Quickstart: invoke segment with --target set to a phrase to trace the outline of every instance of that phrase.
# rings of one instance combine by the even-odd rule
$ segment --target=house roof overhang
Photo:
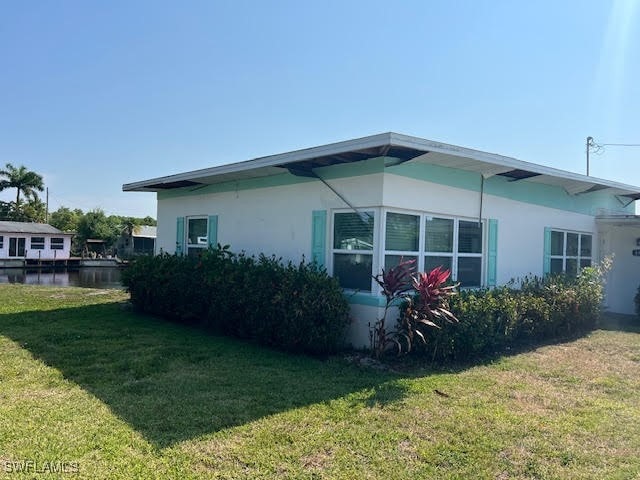
[[[65,236],[73,236],[73,233],[63,232],[52,226],[47,224],[26,222],[6,221],[0,221],[0,234],[46,235]]]
[[[640,227],[640,215],[600,215],[596,217],[596,223],[599,225],[609,227]]]
[[[486,178],[498,175],[513,181],[532,182],[561,187],[571,195],[579,195],[607,189],[610,193],[623,197],[630,203],[640,198],[640,187],[633,186],[561,170],[520,160],[514,158],[406,135],[389,132],[381,134],[229,164],[136,182],[124,184],[123,191],[138,191],[155,192],[186,187],[198,188],[208,185],[271,176],[289,172],[296,175],[313,176],[314,169],[333,165],[358,162],[377,157],[390,157],[402,162],[419,162],[478,173]]]

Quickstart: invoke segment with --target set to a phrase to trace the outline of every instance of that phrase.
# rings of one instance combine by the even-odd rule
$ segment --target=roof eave
[[[158,185],[192,181],[202,184],[207,184],[196,180],[209,177],[258,169],[268,167],[281,166],[296,162],[300,162],[322,156],[335,155],[353,151],[386,146],[408,148],[424,152],[435,152],[469,159],[490,164],[487,169],[487,177],[503,169],[520,170],[534,173],[540,176],[546,176],[579,183],[566,188],[578,194],[586,192],[592,186],[601,186],[618,191],[619,195],[632,197],[640,192],[640,187],[633,186],[536,164],[501,155],[391,132],[279,154],[223,165],[130,183],[123,185],[123,191],[133,191],[156,192],[163,189]]]
[[[383,146],[391,143],[391,132],[350,140],[279,154],[223,165],[197,170],[125,184],[123,186],[123,191],[157,191],[146,189],[150,185],[186,181],[229,173],[235,173],[249,170],[286,164],[294,162],[308,160],[318,156],[323,156],[348,152],[352,150],[357,150]]]

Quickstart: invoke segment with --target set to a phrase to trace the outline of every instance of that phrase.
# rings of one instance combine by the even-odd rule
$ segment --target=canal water
[[[8,269],[0,269],[0,284],[13,283],[37,285],[43,285],[63,287],[78,287],[108,289],[123,289],[121,282],[121,269],[117,267],[83,267],[76,269],[53,269],[49,270],[45,269],[36,270]]]

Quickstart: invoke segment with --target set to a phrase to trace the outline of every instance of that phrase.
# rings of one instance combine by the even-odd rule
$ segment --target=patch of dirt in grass
[[[411,462],[418,460],[419,456],[417,451],[415,447],[408,438],[398,443],[398,451],[401,456],[407,460]]]
[[[324,470],[329,465],[333,458],[334,454],[333,449],[324,449],[308,455],[303,456],[300,460],[303,467],[308,470]]]

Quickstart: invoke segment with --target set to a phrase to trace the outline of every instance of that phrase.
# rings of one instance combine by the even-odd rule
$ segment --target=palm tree
[[[27,169],[25,166],[15,167],[11,163],[7,163],[4,169],[0,170],[0,177],[6,177],[0,180],[0,191],[10,188],[16,188],[16,201],[15,206],[18,213],[20,212],[20,197],[21,193],[27,198],[38,200],[37,191],[42,192],[44,189],[43,177],[40,175]]]

